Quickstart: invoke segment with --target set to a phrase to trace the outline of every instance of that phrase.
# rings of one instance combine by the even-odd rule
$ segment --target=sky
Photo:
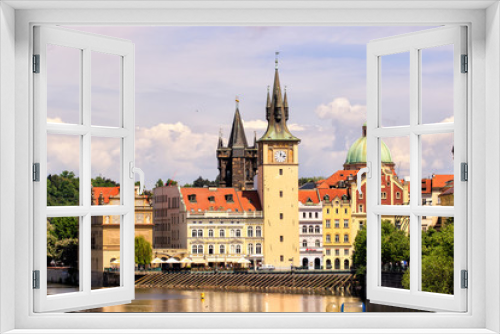
[[[239,98],[239,109],[243,119],[248,142],[253,142],[255,132],[258,139],[266,130],[265,109],[267,87],[274,83],[275,51],[279,51],[279,70],[282,89],[286,86],[290,109],[289,129],[299,139],[299,177],[328,176],[342,168],[348,148],[361,134],[361,128],[366,119],[366,45],[371,40],[422,30],[430,27],[217,27],[189,26],[167,27],[109,27],[71,27],[80,30],[130,40],[135,44],[136,165],[146,172],[146,188],[152,188],[157,180],[171,178],[183,184],[190,183],[199,176],[212,180],[218,175],[216,153],[219,131],[227,144],[235,109],[235,97]],[[52,45],[48,50],[48,117],[51,122],[78,123],[79,55],[77,51]],[[422,52],[422,117],[425,123],[453,121],[453,75],[449,60],[453,53],[449,46],[431,49]],[[119,117],[119,62],[116,56],[92,53],[92,123],[96,125],[117,126]],[[408,54],[383,56],[382,63],[382,125],[408,125],[409,84]],[[451,172],[453,135],[422,137],[423,175]],[[79,150],[72,137],[48,136],[48,171],[53,174],[68,169],[78,174]],[[119,180],[119,141],[95,137],[92,146],[92,177],[99,175]],[[409,175],[409,152],[405,140],[386,139],[401,177]]]

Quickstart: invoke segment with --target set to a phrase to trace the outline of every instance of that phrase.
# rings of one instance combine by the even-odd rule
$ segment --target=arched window
[[[315,233],[320,233],[320,229],[319,225],[316,225],[315,228]]]
[[[253,237],[253,228],[252,226],[248,226],[247,232],[247,236],[249,237]]]
[[[302,243],[302,247],[305,248],[307,247],[307,241],[305,238]]]
[[[337,233],[335,236],[335,242],[338,243],[340,242],[340,237]]]
[[[203,254],[204,253],[203,249],[203,245],[198,245],[198,254]]]
[[[192,247],[192,254],[195,255],[197,254],[197,247],[198,246],[194,245]]]
[[[215,254],[214,253],[214,245],[209,245],[208,249],[208,253],[211,255]]]
[[[302,228],[302,233],[305,233],[303,234],[307,233],[307,226],[304,225]]]
[[[209,237],[214,237],[214,230],[213,229],[209,229],[208,234]]]
[[[192,237],[197,237],[197,232],[194,228],[192,231]]]
[[[318,238],[315,242],[315,247],[319,248],[320,246],[320,241]]]
[[[336,270],[340,270],[340,261],[337,257],[337,259],[335,259],[335,268]]]
[[[345,259],[347,260],[344,260],[344,269],[347,270],[349,269],[349,260]]]
[[[259,226],[257,226],[256,229],[256,237],[262,237],[262,228]]]
[[[345,243],[349,242],[349,236],[350,235],[346,234],[344,236],[344,241]]]
[[[230,237],[234,237],[235,235],[235,231],[236,230],[232,229],[230,231]]]
[[[241,254],[241,245],[236,245],[236,254]]]
[[[249,244],[248,245],[248,253],[249,255],[253,254],[253,244],[251,243]]]
[[[309,226],[309,233],[314,233],[314,226],[310,225],[312,226]]]
[[[203,232],[200,228],[200,230],[198,230],[198,237],[203,237]]]
[[[221,254],[225,254],[225,246],[224,245],[220,245],[220,248],[219,253]]]
[[[241,237],[241,231],[242,230],[238,229],[236,231],[236,237]]]
[[[326,236],[326,241],[327,243],[331,243],[331,236],[332,235],[328,234]]]
[[[262,247],[260,243],[257,243],[256,246],[256,254],[262,254],[262,250],[261,246]]]
[[[225,237],[225,230],[224,229],[220,229],[219,232],[219,236],[221,237]]]
[[[230,253],[233,254],[234,254],[235,250],[235,245],[230,245]]]
[[[331,261],[329,258],[326,262],[326,269],[331,269],[332,267]]]

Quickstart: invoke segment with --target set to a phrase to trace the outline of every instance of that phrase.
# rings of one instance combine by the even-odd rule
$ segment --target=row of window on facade
[[[163,203],[168,202],[167,204],[168,208],[179,208],[179,197],[169,197],[166,195],[158,195],[154,196],[154,202],[157,203]]]
[[[339,213],[339,209],[337,207],[335,210],[336,215],[337,214]],[[344,210],[345,215],[346,214],[348,213],[348,209],[346,207]],[[331,209],[327,208],[326,213],[329,214],[330,214],[330,210]],[[338,202],[335,203],[338,205]]]
[[[231,229],[230,231],[229,229],[230,237],[242,237],[242,230],[240,229]],[[203,237],[203,230],[201,229],[195,230],[197,229],[192,229],[191,232],[191,237],[195,238],[198,237]],[[260,226],[256,226],[258,227],[255,227],[255,237],[262,237],[262,229]],[[252,226],[247,227],[247,237],[253,237],[253,234],[254,230]],[[226,230],[224,229],[219,229],[219,237],[226,237]],[[208,232],[208,237],[214,237],[215,235],[215,230],[213,229],[209,229]]]
[[[247,245],[248,250],[247,254],[252,255],[250,254],[262,254],[262,245],[259,243],[255,244],[255,253],[254,252],[254,245],[251,243]],[[194,255],[204,255],[204,245],[192,245],[191,253]],[[242,254],[242,245],[229,245],[229,254]],[[208,255],[215,255],[215,245],[208,245]],[[226,245],[219,245],[219,254],[226,254]]]
[[[382,192],[381,195],[381,199],[387,199],[387,194],[386,192]],[[401,198],[401,194],[400,192],[396,192],[396,199],[400,199]],[[363,193],[359,193],[358,199],[363,199]],[[388,183],[387,185],[389,185]]]
[[[325,252],[326,255],[328,256],[332,255],[331,253],[331,249],[327,248]],[[337,256],[340,256],[340,249],[335,249],[335,254],[333,255]],[[350,253],[349,249],[344,249],[344,256],[349,256],[349,251]]]

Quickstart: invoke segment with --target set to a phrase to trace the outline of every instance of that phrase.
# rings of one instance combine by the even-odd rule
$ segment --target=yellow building
[[[347,188],[337,188],[335,189],[319,189],[320,196],[323,206],[323,246],[325,269],[342,270],[349,270],[352,264],[352,259],[353,245],[357,230],[353,225],[351,221],[351,205],[347,195]]]
[[[120,239],[121,216],[116,216],[93,216],[91,222],[91,256],[92,286],[102,286],[103,282],[103,272],[109,268],[114,269],[119,267],[120,259],[120,246],[122,243]],[[143,236],[152,246],[153,234],[153,210],[149,202],[149,197],[145,195],[139,195],[137,186],[136,188],[135,201],[135,236]],[[92,190],[95,205],[118,205],[120,202],[120,191],[119,187],[94,187]]]
[[[258,182],[257,186],[264,213],[264,261],[266,266],[273,266],[278,269],[288,269],[291,265],[300,266],[299,238],[298,231],[299,226],[298,221],[299,214],[298,205],[298,145],[300,140],[291,134],[286,123],[289,117],[289,111],[286,93],[282,99],[278,70],[276,66],[272,95],[272,99],[268,93],[266,111],[268,124],[267,131],[258,141]]]

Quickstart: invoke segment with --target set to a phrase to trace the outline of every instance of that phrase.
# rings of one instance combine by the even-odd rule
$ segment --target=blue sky
[[[287,87],[290,109],[290,125],[292,133],[303,140],[299,146],[300,176],[328,176],[342,167],[348,147],[361,135],[361,127],[366,119],[366,44],[371,40],[426,29],[428,27],[109,27],[77,27],[77,29],[134,41],[136,53],[136,164],[146,172],[146,181],[148,189],[159,179],[174,178],[183,183],[191,182],[199,176],[214,180],[218,172],[215,154],[219,129],[227,142],[234,112],[236,95],[240,97],[240,111],[245,123],[247,137],[251,142],[255,130],[259,138],[265,129],[265,107],[267,86],[273,84],[275,51],[280,51],[279,64],[281,85]],[[429,121],[440,122],[451,116],[450,91],[443,88],[452,81],[451,70],[444,61],[450,57],[449,49],[431,51],[423,60],[423,73],[430,73],[422,103]],[[115,119],[117,67],[113,61],[102,58],[93,64],[93,110],[93,119],[107,125]],[[404,118],[407,92],[404,61],[388,61],[391,65],[383,91],[387,96],[384,112],[390,125],[395,125]],[[49,106],[49,118],[68,121],[70,88],[62,88],[71,67],[58,63],[52,69],[56,98]],[[53,141],[49,154],[49,171],[56,172],[63,169],[75,169],[67,151],[58,148],[58,141]],[[114,159],[106,159],[107,164],[97,157],[93,163],[93,172],[114,178],[119,176]],[[406,149],[394,141],[387,141],[402,174],[408,173],[405,165]],[[433,161],[452,149],[434,139],[426,156]],[[426,164],[423,175],[446,172],[449,161],[439,164]],[[94,147],[102,152],[111,150],[117,154],[117,149],[101,141]]]

